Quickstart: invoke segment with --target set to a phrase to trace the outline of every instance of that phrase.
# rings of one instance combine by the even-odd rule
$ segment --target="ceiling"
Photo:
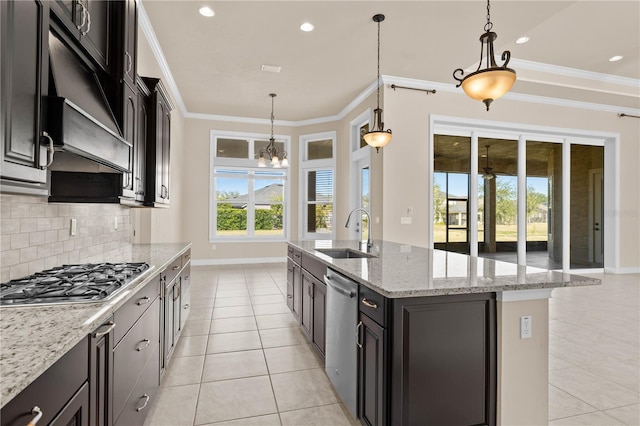
[[[275,114],[277,120],[302,121],[337,115],[376,81],[377,24],[371,20],[375,13],[384,13],[387,19],[381,24],[381,72],[387,82],[399,76],[453,91],[452,71],[457,68],[475,70],[480,50],[479,39],[486,21],[486,3],[482,1],[168,1],[142,0],[143,10],[152,26],[187,112],[205,114],[268,119],[271,111],[270,93],[276,93]],[[640,108],[640,1],[499,1],[491,3],[491,19],[498,37],[495,43],[496,54],[510,49],[512,58],[509,66],[516,70],[519,79],[510,93],[549,97],[614,106],[633,111]],[[216,12],[213,18],[205,18],[197,12],[206,3]],[[281,73],[261,72],[262,64],[282,66]],[[302,32],[298,26],[307,21],[316,26],[313,32]],[[515,39],[525,35],[531,38],[527,44],[516,44]],[[622,60],[613,63],[607,59],[615,55],[625,56]]]

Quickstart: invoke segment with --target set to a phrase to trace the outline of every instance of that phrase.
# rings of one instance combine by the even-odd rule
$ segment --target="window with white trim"
[[[287,180],[288,168],[258,168],[257,161],[260,150],[268,141],[268,135],[211,131],[210,217],[209,234],[211,241],[281,241],[286,239],[288,234],[287,227],[289,191]],[[289,143],[289,137],[280,137],[275,140],[278,149],[287,150]]]
[[[300,198],[302,202],[300,212],[300,234],[303,239],[333,239],[335,235],[335,222],[334,218],[335,206],[335,154],[336,132],[315,133],[317,134],[301,135],[300,140]]]

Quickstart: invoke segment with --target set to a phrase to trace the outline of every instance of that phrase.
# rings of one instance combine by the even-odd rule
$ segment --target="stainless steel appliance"
[[[40,304],[49,304],[104,301],[109,299],[142,275],[150,266],[146,263],[101,263],[97,264],[85,264],[65,265],[36,273],[32,275],[0,284],[0,306],[18,306]]]
[[[350,279],[328,268],[324,281],[327,285],[326,332],[325,365],[325,371],[336,390],[353,415],[357,418],[357,367],[356,328],[358,312],[357,296],[358,292],[358,284]]]

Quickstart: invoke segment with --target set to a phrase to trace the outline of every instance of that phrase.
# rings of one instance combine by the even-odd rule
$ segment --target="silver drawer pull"
[[[145,398],[145,400],[144,404],[140,407],[136,408],[136,411],[139,412],[146,408],[147,405],[150,399],[150,396],[146,394],[142,394],[144,395],[140,398]]]
[[[356,327],[356,343],[359,348],[362,349],[363,346],[362,345],[360,342],[360,328],[361,328],[363,324],[360,320]]]
[[[112,331],[115,327],[116,326],[114,322],[109,322],[103,325],[109,326],[108,327],[105,331],[101,332],[98,332],[94,333],[93,337],[96,338],[98,338],[108,334]]]
[[[373,309],[377,309],[378,307],[378,305],[369,301],[365,298],[363,298],[362,301],[363,304],[368,307]]]
[[[141,298],[136,302],[136,305],[140,306],[144,304],[146,304],[150,301],[150,297],[146,296],[145,296]]]
[[[150,340],[148,339],[144,339],[139,343],[144,343],[144,345],[136,348],[136,351],[141,351],[147,348],[150,344]]]
[[[185,304],[184,307],[185,310],[187,310],[191,307],[190,306],[189,304]]]
[[[288,294],[287,297],[288,298],[293,298],[293,295]]]
[[[181,267],[179,266],[175,266],[171,269],[175,271],[179,269]]]
[[[31,414],[36,416],[26,425],[29,426],[35,426],[39,420],[40,420],[43,415],[43,413],[39,407],[38,406],[34,406],[31,411]]]
[[[186,258],[184,259],[188,259],[186,260],[190,259],[190,254],[188,254],[184,256]]]

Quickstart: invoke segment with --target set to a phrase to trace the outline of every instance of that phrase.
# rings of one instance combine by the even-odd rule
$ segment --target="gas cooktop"
[[[90,264],[83,264],[65,265],[47,270],[19,279],[0,284],[0,306],[21,306],[25,305],[92,302],[108,300],[127,285],[133,281],[149,268],[148,263],[106,263]]]

